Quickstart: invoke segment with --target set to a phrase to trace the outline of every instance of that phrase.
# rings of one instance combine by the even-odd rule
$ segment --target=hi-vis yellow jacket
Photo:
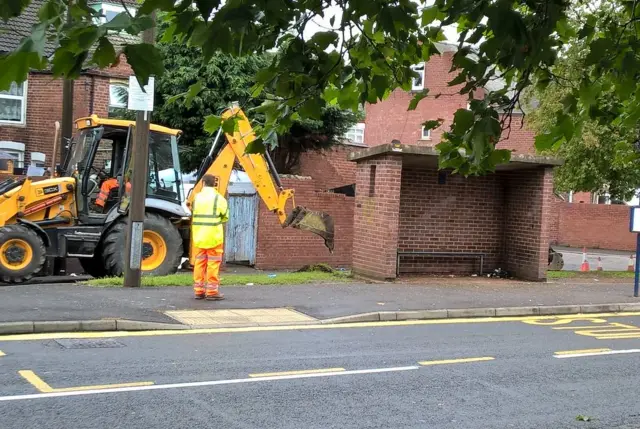
[[[194,199],[192,210],[192,239],[195,247],[208,250],[224,243],[224,235],[223,224],[228,221],[229,214],[227,200],[212,187],[203,187],[201,191]]]

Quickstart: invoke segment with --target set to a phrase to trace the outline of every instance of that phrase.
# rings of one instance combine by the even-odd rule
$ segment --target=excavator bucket
[[[296,206],[289,215],[283,225],[284,228],[290,226],[297,229],[306,230],[322,237],[325,241],[325,245],[331,253],[333,253],[334,247],[334,222],[330,215],[324,212],[312,211],[300,206]]]

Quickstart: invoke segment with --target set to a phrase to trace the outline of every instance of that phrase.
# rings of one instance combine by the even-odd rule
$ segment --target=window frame
[[[421,84],[416,86],[415,81],[416,83],[416,79],[414,76],[412,79],[412,91],[421,91],[425,89],[426,68],[425,63],[421,63],[411,66],[411,70],[420,74],[422,79],[421,80]]]
[[[356,144],[364,144],[365,134],[365,123],[357,123],[352,126],[344,133],[343,137],[350,142]],[[348,137],[350,133],[355,137],[361,134],[362,138],[362,141],[357,141],[356,139],[352,139]]]
[[[27,102],[28,81],[26,79],[22,84],[23,92],[23,96],[17,96],[5,94],[0,93],[0,99],[19,100],[22,102],[21,117],[21,122],[16,121],[6,120],[0,119],[0,124],[5,125],[26,126]]]
[[[100,6],[100,12],[103,16],[100,17],[100,24],[104,24],[108,22],[107,20],[105,11],[115,12],[119,13],[126,12],[125,8],[123,6],[119,5],[115,5],[107,3],[101,3]],[[132,12],[130,8],[130,12],[135,16],[135,12]]]
[[[122,81],[123,82],[116,81],[112,81],[110,82],[109,83],[109,98],[108,109],[125,109],[128,107],[126,102],[125,102],[120,105],[116,104],[112,104],[111,92],[111,88],[117,86],[126,88],[128,94],[129,90],[128,82]]]
[[[428,141],[432,140],[431,131],[431,129],[424,129],[427,127],[423,126],[422,125],[421,132],[421,136],[420,140],[423,141]],[[427,136],[425,136],[425,131],[427,131]]]

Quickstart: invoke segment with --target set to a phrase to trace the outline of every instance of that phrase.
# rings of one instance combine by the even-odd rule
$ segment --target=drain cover
[[[64,348],[67,349],[81,349],[104,348],[116,348],[125,347],[125,345],[121,343],[111,339],[56,339],[54,341]]]

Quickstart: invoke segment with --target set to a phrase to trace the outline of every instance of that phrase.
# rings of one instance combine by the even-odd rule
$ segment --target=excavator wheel
[[[144,275],[161,276],[175,273],[180,265],[183,254],[183,242],[178,230],[166,217],[153,213],[146,213],[144,223],[142,258],[142,271]],[[124,218],[118,221],[108,232],[104,240],[102,255],[107,275],[120,277],[124,274],[125,260],[125,238],[127,222]]]
[[[46,259],[46,250],[43,241],[36,232],[29,228],[21,225],[8,225],[0,228],[0,281],[8,283],[23,283],[39,273],[43,269]]]
[[[83,269],[85,273],[95,278],[99,278],[107,276],[107,270],[105,269],[104,262],[102,255],[102,245],[96,251],[93,257],[89,258],[79,258],[79,262]]]

